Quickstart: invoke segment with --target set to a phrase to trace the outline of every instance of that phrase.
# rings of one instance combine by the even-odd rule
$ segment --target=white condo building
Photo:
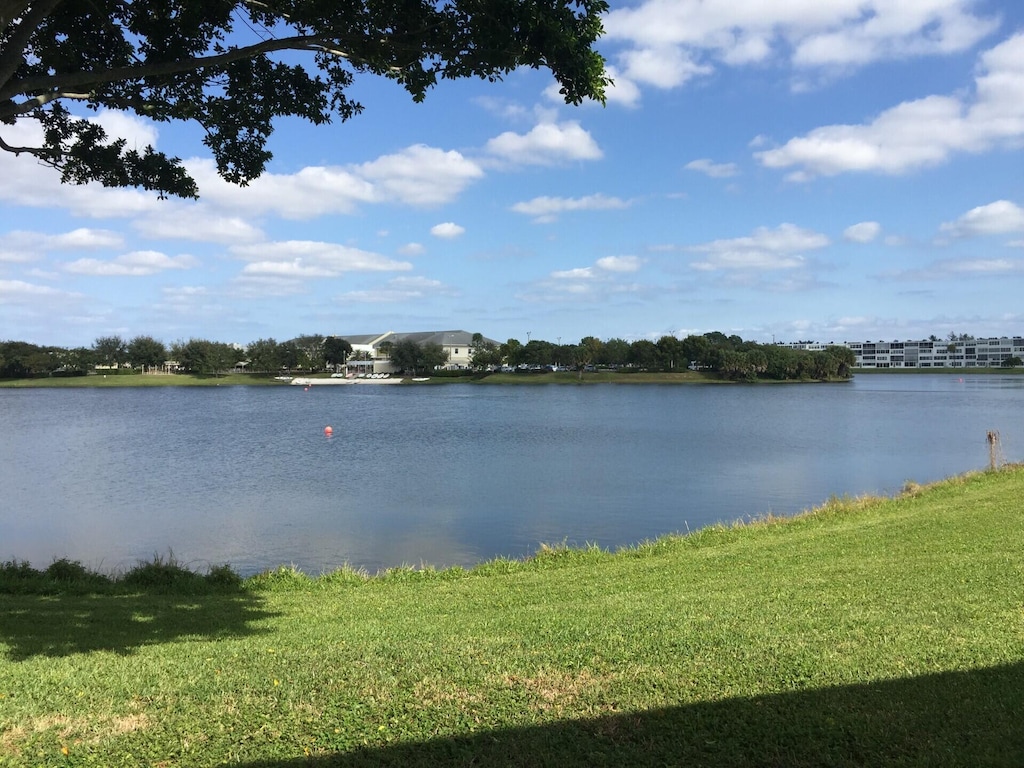
[[[933,340],[878,342],[846,342],[840,345],[850,348],[856,355],[856,368],[977,368],[1000,367],[1006,359],[1013,357],[1024,359],[1024,337],[1000,337],[994,338],[955,340]],[[810,342],[797,342],[784,345],[793,348],[813,350],[820,350],[832,345]]]

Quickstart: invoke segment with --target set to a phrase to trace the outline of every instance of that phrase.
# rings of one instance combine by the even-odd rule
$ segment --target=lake
[[[897,492],[908,480],[924,483],[988,465],[987,431],[1000,430],[1003,459],[1024,459],[1024,376],[869,374],[842,384],[718,385],[359,386],[70,389],[0,389],[0,560],[23,559],[40,568],[63,556],[103,571],[115,571],[168,552],[195,569],[227,562],[243,575],[289,563],[312,575],[346,564],[373,572],[398,565],[468,566],[497,556],[524,558],[544,543],[617,548],[669,533],[771,513],[793,514],[837,495]]]

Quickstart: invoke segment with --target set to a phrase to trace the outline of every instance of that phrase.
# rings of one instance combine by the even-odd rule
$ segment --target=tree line
[[[0,378],[21,378],[56,375],[70,376],[83,375],[99,367],[114,370],[126,367],[144,372],[161,369],[169,362],[175,363],[175,370],[198,374],[215,374],[233,369],[243,363],[246,370],[266,373],[287,370],[323,371],[336,364],[341,364],[352,351],[351,345],[344,339],[319,335],[304,335],[281,343],[272,338],[256,340],[246,347],[196,338],[167,345],[149,335],[140,335],[129,340],[114,335],[97,338],[91,347],[66,348],[54,346],[41,346],[21,341],[0,341]]]
[[[773,344],[763,344],[716,332],[682,338],[666,335],[656,341],[585,337],[577,344],[562,344],[533,338],[525,344],[513,338],[499,345],[488,341],[479,333],[473,335],[471,365],[474,370],[560,368],[579,370],[601,367],[630,371],[678,372],[693,369],[714,372],[730,380],[777,379],[827,379],[848,377],[856,360],[853,351],[837,345],[820,351],[805,351]],[[91,347],[68,348],[39,346],[20,341],[0,342],[0,378],[21,378],[54,375],[82,375],[101,366],[109,370],[124,367],[144,371],[160,369],[169,361],[176,363],[176,370],[197,374],[214,374],[240,367],[255,374],[298,370],[313,372],[330,370],[361,354],[353,355],[352,345],[342,337],[311,334],[280,342],[272,338],[258,339],[246,347],[196,338],[167,345],[150,336],[142,335],[126,340],[116,335],[97,338]],[[391,344],[386,342],[380,349],[398,371],[426,372],[445,365],[449,358],[440,346],[402,340]]]
[[[774,344],[762,344],[716,331],[682,338],[666,334],[656,341],[643,339],[630,342],[620,338],[601,340],[592,336],[584,337],[578,344],[562,345],[543,340],[529,340],[525,345],[515,338],[496,346],[474,335],[473,366],[479,368],[508,367],[565,367],[572,368],[603,367],[623,370],[677,372],[691,369],[715,372],[730,380],[777,379],[819,379],[848,378],[856,360],[854,352],[846,347],[834,346],[818,351],[800,350]]]

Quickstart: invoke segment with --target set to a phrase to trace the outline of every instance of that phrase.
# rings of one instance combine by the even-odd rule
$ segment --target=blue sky
[[[965,333],[981,336],[1024,334],[1024,8],[1017,0],[613,0],[600,48],[616,82],[605,107],[561,105],[547,72],[517,71],[501,83],[445,82],[418,105],[385,79],[358,78],[353,91],[366,110],[349,122],[317,128],[291,119],[277,124],[268,174],[245,189],[218,180],[194,125],[152,125],[112,112],[98,116],[109,132],[184,157],[200,185],[200,201],[160,200],[144,192],[60,185],[55,171],[0,152],[0,338],[66,346],[90,346],[99,335],[151,335],[167,343],[194,337],[243,344],[266,337],[462,329],[498,339],[656,338],[717,330],[761,341],[863,341]],[[25,127],[2,128],[10,145],[31,140]]]

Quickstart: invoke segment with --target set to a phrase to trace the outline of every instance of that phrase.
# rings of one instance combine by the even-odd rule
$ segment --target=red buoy
[[[330,437],[333,435],[333,428],[329,425],[324,428],[324,432],[325,436]]]

